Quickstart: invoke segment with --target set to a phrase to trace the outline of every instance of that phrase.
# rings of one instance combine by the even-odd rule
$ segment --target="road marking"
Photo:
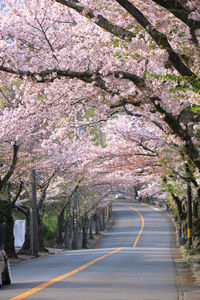
[[[9,299],[10,300],[20,300],[25,298],[35,293],[52,284],[59,281],[64,279],[78,272],[99,261],[123,249],[123,247],[122,247],[115,249],[115,250],[108,253],[93,260],[71,271],[58,277],[52,279],[39,285],[34,288],[27,291]]]
[[[142,215],[137,209],[133,207],[128,205],[128,204],[120,202],[116,202],[122,205],[126,206],[133,210],[140,216],[142,225],[141,226],[140,232],[138,234],[133,245],[133,248],[135,248],[143,231],[144,225],[144,219]]]
[[[52,279],[39,285],[34,288],[27,291],[9,299],[7,300],[20,300],[25,298],[41,290],[50,285],[66,278],[81,271],[91,265],[115,253],[120,251],[125,248],[124,247],[120,247],[110,252],[91,261],[69,272],[58,277]],[[133,248],[135,248],[138,242],[143,230],[144,226],[144,219],[141,213],[135,208],[125,203],[117,202],[118,203],[122,205],[124,205],[135,211],[140,216],[141,220],[142,223],[141,228],[137,236],[133,245]]]

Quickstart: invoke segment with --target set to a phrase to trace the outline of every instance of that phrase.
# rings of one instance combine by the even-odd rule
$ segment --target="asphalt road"
[[[178,296],[174,266],[171,255],[170,243],[171,235],[171,229],[169,219],[161,213],[148,207],[133,203],[128,203],[128,207],[123,200],[123,204],[114,204],[115,224],[113,229],[107,233],[97,249],[82,250],[74,251],[67,251],[55,256],[43,258],[13,266],[11,270],[12,274],[12,286],[3,287],[0,292],[0,299],[5,300],[10,299],[14,300],[21,299],[40,300],[44,299],[69,300],[149,300],[175,300]]]

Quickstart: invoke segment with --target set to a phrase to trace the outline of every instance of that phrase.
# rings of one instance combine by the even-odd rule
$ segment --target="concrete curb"
[[[58,254],[62,252],[67,251],[66,249],[50,248],[46,248],[50,251],[48,252],[40,252],[39,251],[38,256],[24,255],[18,255],[18,257],[16,258],[9,258],[9,262],[10,266],[14,266],[14,265],[18,264],[31,260],[38,259],[42,258],[47,257]]]

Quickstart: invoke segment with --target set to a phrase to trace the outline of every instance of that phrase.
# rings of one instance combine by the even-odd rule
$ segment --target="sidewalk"
[[[178,292],[178,300],[200,300],[200,255],[195,255],[191,256],[185,251],[183,247],[178,247],[178,234],[175,223],[171,215],[164,210],[159,210],[170,218],[173,230],[171,243],[172,251],[172,259],[173,257],[176,273],[177,284]]]
[[[176,274],[176,281],[178,292],[178,300],[200,300],[200,254],[193,255],[189,255],[182,247],[178,248],[178,232],[176,232],[176,227],[172,217],[169,213],[167,213],[165,208],[160,208],[157,206],[150,205],[145,203],[139,203],[141,204],[150,206],[168,216],[172,226],[173,230],[171,244],[172,252],[172,256],[174,263]]]
[[[191,261],[190,260],[188,256],[184,257],[182,252],[179,248],[175,247],[173,250],[173,257],[175,265],[177,280],[177,284],[179,295],[179,300],[199,300],[200,298],[200,276],[199,263],[198,265],[198,269],[196,266],[196,262],[195,264]]]

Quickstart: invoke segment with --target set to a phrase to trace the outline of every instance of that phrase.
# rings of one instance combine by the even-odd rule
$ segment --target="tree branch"
[[[198,41],[195,34],[195,30],[199,29],[200,27],[200,21],[192,19],[189,16],[191,12],[190,10],[183,6],[179,0],[152,0],[152,1],[168,10],[170,12],[177,18],[183,22],[190,28],[190,32],[193,38],[193,42],[198,45]]]
[[[64,70],[54,69],[49,69],[39,72],[34,72],[19,70],[21,69],[15,70],[7,67],[1,66],[0,65],[0,70],[8,73],[18,75],[22,78],[24,77],[28,77],[32,80],[38,83],[51,82],[58,78],[64,77],[73,79],[76,78],[87,83],[95,83],[95,86],[100,88],[113,95],[118,93],[116,92],[107,88],[103,78],[104,76],[99,73],[99,70],[96,70],[96,72],[82,71],[84,72],[73,71],[68,69]],[[133,82],[137,87],[142,88],[140,87],[145,87],[145,83],[144,79],[132,73],[126,72],[119,70],[121,71],[116,71],[110,72],[109,71],[108,76],[113,75],[116,77],[115,78],[127,79]]]
[[[172,185],[168,183],[167,177],[165,175],[162,179],[166,186],[167,191],[169,192],[173,199],[177,207],[178,212],[178,216],[179,222],[182,222],[184,216],[183,216],[184,214],[183,213],[182,202],[179,197],[178,197],[174,194]]]
[[[21,206],[15,205],[14,207],[18,210],[22,212],[27,218],[29,214],[29,208]]]
[[[162,114],[164,116],[163,118],[164,120],[172,130],[174,134],[181,138],[182,141],[186,143],[185,144],[183,147],[184,151],[187,155],[187,156],[200,170],[199,152],[192,140],[192,138],[188,132],[182,128],[179,122],[171,113],[167,112],[161,107],[160,103],[159,103],[161,99],[160,99],[157,97],[152,97],[151,99],[155,106],[158,112]]]
[[[124,28],[112,23],[105,18],[101,15],[99,14],[96,16],[93,10],[83,6],[77,3],[79,2],[77,1],[57,0],[55,1],[66,6],[73,9],[82,15],[83,13],[85,17],[86,17],[93,21],[94,23],[103,29],[118,37],[122,39],[127,39],[131,40],[131,39],[136,36],[130,31],[125,29]]]
[[[21,180],[20,185],[18,191],[15,197],[12,202],[12,206],[13,208],[20,195],[23,187],[23,183]]]
[[[19,148],[19,146],[15,144],[13,146],[13,157],[12,162],[10,166],[10,168],[7,173],[1,181],[0,179],[0,191],[4,185],[5,185],[12,175],[14,171],[15,167],[16,166],[18,157],[17,156]]]
[[[129,1],[127,0],[116,0],[126,11],[130,13],[139,24],[145,29],[160,48],[166,50],[169,56],[169,60],[173,67],[183,76],[191,77],[190,84],[195,88],[199,89],[199,80],[198,76],[189,69],[183,62],[180,57],[173,49],[168,41],[167,36],[164,34],[155,29],[145,16]],[[198,80],[193,80],[196,79]]]

